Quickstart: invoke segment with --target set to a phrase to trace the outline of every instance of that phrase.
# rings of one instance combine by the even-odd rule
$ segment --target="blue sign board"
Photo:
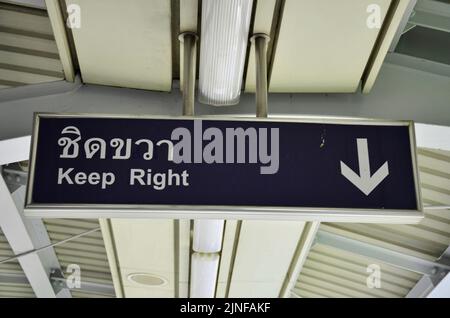
[[[249,119],[154,118],[52,114],[37,114],[35,123],[26,210],[30,215],[35,211],[60,211],[57,215],[64,215],[63,211],[81,211],[77,216],[82,217],[84,211],[110,211],[119,211],[124,216],[128,209],[137,215],[152,214],[157,216],[178,217],[226,216],[227,211],[236,218],[242,218],[263,212],[282,216],[332,212],[338,215],[364,211],[386,215],[391,212],[398,216],[409,211],[420,211],[420,200],[417,185],[413,134],[411,124],[407,122],[331,121],[317,120],[289,121]]]

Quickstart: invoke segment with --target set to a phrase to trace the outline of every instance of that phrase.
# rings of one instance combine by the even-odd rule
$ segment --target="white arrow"
[[[367,196],[389,175],[388,162],[386,161],[371,177],[370,170],[370,165],[368,147],[367,139],[363,138],[357,138],[357,145],[359,168],[359,175],[357,174],[344,163],[345,162],[340,161],[341,167],[341,174],[345,177],[351,182]]]

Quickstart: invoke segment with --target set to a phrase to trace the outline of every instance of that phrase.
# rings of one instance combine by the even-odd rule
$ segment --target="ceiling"
[[[3,88],[14,86],[58,80],[64,77],[71,81],[74,73],[79,73],[85,83],[160,91],[170,91],[174,80],[179,79],[181,61],[182,57],[178,34],[185,31],[199,32],[201,25],[198,21],[199,4],[197,0],[182,1],[134,0],[133,5],[119,0],[101,0],[95,1],[81,0],[49,1],[48,13],[42,7],[44,1],[0,1],[0,84]],[[354,93],[360,89],[366,93],[370,92],[389,47],[408,7],[410,0],[342,0],[338,1],[320,0],[267,0],[254,2],[254,14],[251,25],[252,33],[266,33],[271,37],[268,50],[269,92]],[[254,92],[255,65],[254,48],[249,44],[244,75],[244,91]],[[80,28],[65,28],[67,5],[80,5]],[[380,28],[367,26],[371,5],[377,5],[380,11]]]
[[[66,271],[70,264],[76,264],[80,266],[82,283],[94,283],[109,286],[113,286],[109,264],[101,232],[95,232],[67,242],[54,248],[62,271],[68,275]],[[71,219],[52,219],[43,221],[49,237],[52,244],[93,228],[99,227],[99,221],[94,219],[85,220]],[[22,282],[15,281],[10,283],[0,283],[0,298],[5,297],[36,297],[32,288],[28,282],[17,259],[3,264],[0,264],[0,278],[2,274],[13,275],[24,278]],[[98,292],[83,287],[79,289],[72,289],[70,292],[73,298],[94,298],[115,297],[115,292],[104,293]],[[1,230],[0,231],[0,259],[15,256]]]
[[[43,10],[17,6],[0,2],[0,88],[5,88],[47,82],[58,81],[64,78],[63,68],[61,64],[57,47],[54,38],[53,33],[47,13]]]
[[[133,0],[133,7],[128,2],[116,0],[67,0],[65,4],[76,3],[82,8],[82,27],[78,29],[60,29],[51,21],[55,11],[45,11],[40,1],[0,1],[0,89],[70,79],[68,65],[72,66],[85,83],[171,92],[174,80],[179,80],[182,52],[177,37],[180,31],[199,31],[201,26],[198,22],[198,1]],[[409,2],[401,0],[314,0],[266,0],[256,2],[251,33],[264,32],[272,37],[268,51],[270,92],[354,93],[361,89],[367,93],[373,85]],[[216,297],[279,297],[289,281],[293,280],[293,286],[286,294],[296,297],[404,297],[422,276],[417,273],[380,263],[384,276],[381,290],[368,290],[365,283],[367,265],[373,262],[370,258],[346,252],[322,244],[314,244],[298,275],[292,274],[293,263],[308,227],[304,222],[226,221],[216,292]],[[102,230],[55,247],[57,258],[63,268],[72,263],[80,264],[84,279],[88,282],[114,286],[116,297],[176,297],[188,295],[191,221],[183,220],[43,220],[50,239],[54,243],[73,235],[100,226]],[[436,260],[450,244],[450,212],[446,210],[427,210],[425,219],[418,225],[321,224],[319,230],[339,235],[431,261]],[[433,206],[450,205],[450,152],[425,149],[419,149],[418,156],[424,203]],[[401,36],[396,52],[448,64],[447,57],[416,46],[424,37],[435,43],[448,38],[448,31],[422,23]],[[0,284],[0,297],[34,297],[33,288],[25,281],[20,284]],[[380,5],[383,21],[381,29],[361,28],[367,17],[366,6],[373,3]],[[254,92],[254,48],[249,46],[243,90]],[[144,286],[128,280],[129,275],[144,272],[162,278],[166,282],[159,286]],[[0,265],[0,273],[23,275],[19,262],[14,261]],[[90,292],[82,289],[70,291],[73,297],[110,297],[115,295]],[[0,233],[0,258],[14,255],[4,236]],[[61,42],[61,37],[68,39],[66,44]]]

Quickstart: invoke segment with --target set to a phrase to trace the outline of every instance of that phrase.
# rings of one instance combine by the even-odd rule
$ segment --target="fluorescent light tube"
[[[190,293],[190,298],[213,298],[215,295],[215,290],[217,278],[219,262],[219,254],[213,254],[193,253],[191,260],[191,270]]]
[[[224,220],[194,220],[193,243],[193,249],[195,252],[208,253],[215,253],[220,252],[222,244],[223,231],[224,227]]]
[[[248,41],[248,35],[252,10],[253,0],[202,0],[202,18],[200,52],[199,97],[199,101],[203,103],[218,106],[237,104],[239,101]]]

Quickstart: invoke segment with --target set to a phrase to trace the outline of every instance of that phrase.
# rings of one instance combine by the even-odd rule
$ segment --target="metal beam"
[[[124,298],[125,296],[124,288],[122,280],[122,276],[120,271],[118,257],[116,247],[114,241],[111,219],[99,219],[100,226],[107,255],[108,261],[109,266],[113,283],[113,287],[115,292],[115,297],[120,298]]]
[[[441,275],[441,273],[446,273],[450,271],[450,264],[430,261],[395,251],[382,247],[348,238],[347,237],[321,230],[319,230],[316,237],[316,243],[325,245],[352,253],[360,255],[389,264],[393,266],[430,276],[432,278]]]
[[[434,285],[430,277],[426,275],[424,275],[409,292],[406,296],[406,298],[423,298],[427,296],[433,289]]]
[[[20,254],[36,248],[35,242],[29,230],[34,227],[30,224],[26,225],[27,221],[22,214],[17,208],[15,203],[2,176],[0,174],[0,205],[2,208],[2,213],[0,213],[0,226],[12,249],[15,254]],[[37,297],[41,297],[52,298],[57,296],[49,279],[50,270],[43,260],[42,255],[34,254],[30,254],[19,258],[19,262],[27,278]]]
[[[298,279],[300,273],[312,247],[318,230],[320,226],[320,222],[307,222],[304,228],[294,255],[291,264],[280,292],[280,297],[287,298],[291,296],[293,287],[294,287]]]
[[[72,55],[70,48],[68,39],[66,31],[66,24],[64,20],[59,0],[45,0],[48,15],[50,20],[58,50],[60,58],[63,68],[65,79],[70,82],[74,82],[75,78],[75,74]]]
[[[379,74],[381,67],[383,66],[384,60],[387,54],[399,28],[399,24],[401,23],[407,9],[412,0],[396,0],[392,1],[384,19],[382,28],[380,30],[376,43],[373,48],[372,53],[370,57],[361,80],[361,88],[363,93],[369,93],[374,86]]]
[[[428,297],[432,298],[443,297],[450,298],[450,277],[448,273],[444,271],[440,271],[440,272],[431,277],[425,274],[416,284],[406,296],[408,298],[423,298]],[[450,245],[444,252],[438,260],[438,262],[446,264],[450,264]]]
[[[427,296],[427,298],[450,298],[450,274],[447,274],[435,287]]]
[[[425,274],[416,284],[406,296],[406,298],[450,298],[450,273],[441,272],[439,276],[433,279]]]
[[[417,0],[411,0],[407,6],[399,24],[398,28],[394,36],[389,49],[389,52],[394,52],[402,34],[404,34],[406,27],[407,29],[408,22],[415,6],[417,2]]]
[[[47,97],[55,95],[73,93],[82,86],[81,78],[78,74],[73,83],[68,82],[64,80],[49,82],[20,86],[6,89],[0,90],[0,103],[4,103],[9,101],[13,101],[17,102],[21,100],[37,98],[42,96]]]
[[[2,174],[0,174],[0,205],[2,208],[2,213],[0,213],[0,226],[11,248],[16,255],[50,244],[51,242],[45,227],[41,219],[28,219],[23,216],[23,209],[25,197],[25,186],[20,186],[11,194]],[[67,298],[72,296],[68,290],[63,290],[56,294],[49,280],[49,276],[52,270],[61,268],[54,249],[51,248],[39,253],[30,254],[19,258],[19,262],[27,278],[37,297],[56,297]],[[29,156],[29,137],[24,137],[6,141],[0,141],[0,160],[3,164],[18,161],[28,160]],[[7,171],[8,174],[14,171]],[[10,152],[5,155],[5,151]],[[23,173],[19,175],[23,178]]]
[[[29,158],[30,145],[31,141],[31,136],[24,136],[22,137],[14,138],[7,140],[0,140],[0,165],[2,165],[21,161]]]

